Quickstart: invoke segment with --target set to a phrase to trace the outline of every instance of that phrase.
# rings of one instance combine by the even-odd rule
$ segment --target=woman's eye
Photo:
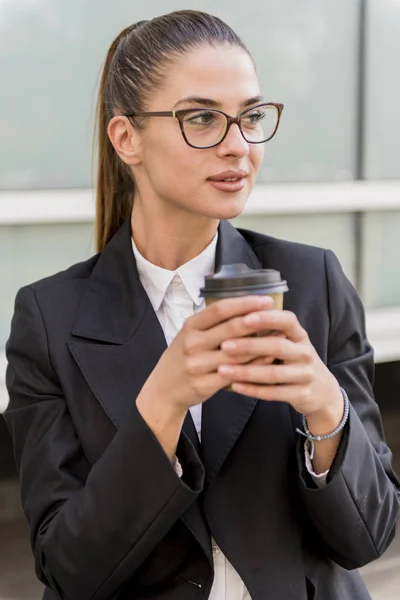
[[[264,119],[266,115],[265,111],[256,111],[245,116],[244,119],[247,123],[254,124],[258,123]]]
[[[215,121],[215,115],[211,112],[202,112],[200,113],[196,113],[189,116],[188,117],[186,121],[192,124],[208,125],[214,123]]]

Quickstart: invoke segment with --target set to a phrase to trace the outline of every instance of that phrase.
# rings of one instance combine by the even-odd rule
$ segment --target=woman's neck
[[[219,220],[206,218],[196,215],[176,214],[174,216],[161,214],[161,211],[154,215],[145,214],[139,203],[134,204],[131,222],[132,236],[139,251],[146,260],[165,269],[173,271],[197,256],[207,247],[214,237],[218,228]]]

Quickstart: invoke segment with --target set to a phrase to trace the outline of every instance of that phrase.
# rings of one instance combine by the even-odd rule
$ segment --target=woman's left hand
[[[335,427],[339,424],[343,413],[343,399],[338,382],[320,358],[310,341],[307,333],[300,324],[295,314],[289,311],[267,310],[249,314],[246,318],[256,333],[267,331],[278,331],[281,335],[268,335],[260,337],[244,337],[225,341],[220,348],[231,358],[247,355],[255,357],[253,361],[247,364],[231,364],[221,365],[217,370],[231,382],[233,391],[264,400],[281,401],[288,402],[296,410],[307,417],[309,424],[313,422],[324,427],[336,423]],[[280,359],[284,364],[272,364],[272,359]]]

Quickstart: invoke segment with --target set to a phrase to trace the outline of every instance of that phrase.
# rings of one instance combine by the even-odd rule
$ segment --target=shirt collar
[[[142,256],[132,238],[132,246],[140,279],[145,290],[155,311],[158,311],[174,276],[178,274],[186,290],[194,303],[199,306],[203,300],[200,296],[200,288],[204,286],[204,278],[214,272],[215,264],[215,255],[218,236],[218,231],[210,244],[198,255],[180,267],[175,271],[171,271],[158,266],[150,262]]]

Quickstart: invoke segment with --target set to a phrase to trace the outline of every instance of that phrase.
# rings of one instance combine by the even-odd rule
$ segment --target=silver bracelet
[[[302,423],[304,431],[301,431],[298,427],[295,431],[302,435],[312,442],[316,441],[320,441],[324,440],[329,439],[337,435],[345,426],[348,420],[349,416],[350,408],[350,403],[346,391],[342,388],[340,388],[344,401],[344,412],[343,417],[339,425],[330,433],[323,435],[313,436],[309,430],[307,420],[304,414],[302,418]]]

